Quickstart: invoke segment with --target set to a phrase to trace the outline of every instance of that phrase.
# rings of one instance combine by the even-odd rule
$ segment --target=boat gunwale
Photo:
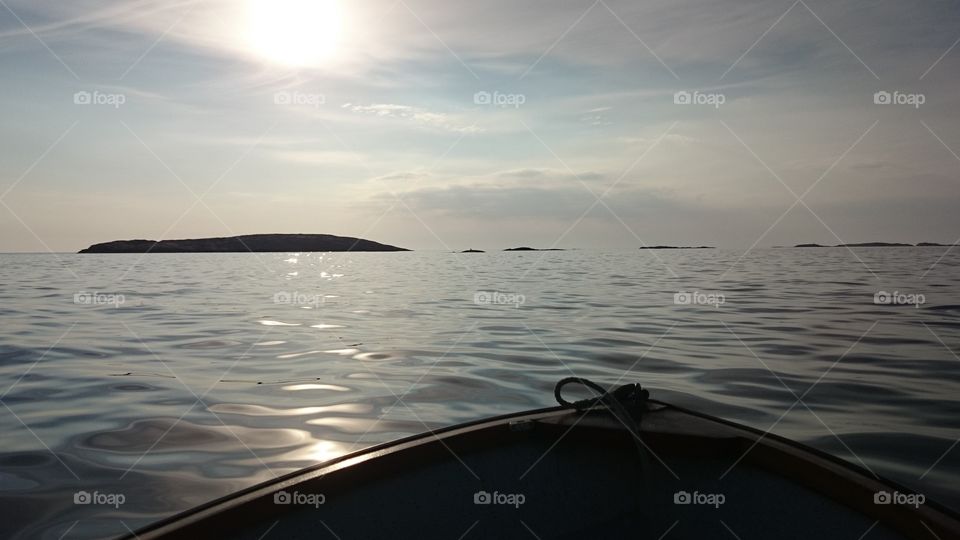
[[[457,436],[477,433],[515,423],[551,420],[571,420],[571,426],[577,424],[582,416],[600,413],[609,418],[606,407],[596,407],[579,412],[565,407],[553,406],[484,418],[426,431],[371,446],[281,475],[277,477],[239,490],[154,522],[122,538],[127,539],[141,539],[162,538],[209,518],[226,513],[288,487],[299,485],[372,460],[435,444]],[[724,436],[689,434],[678,434],[699,438],[739,440],[746,443],[751,447],[743,458],[757,450],[779,452],[807,462],[810,466],[836,476],[844,477],[849,483],[863,487],[866,483],[904,493],[917,493],[911,489],[844,459],[778,435],[701,412],[651,399],[649,403],[659,408],[647,414],[672,411],[722,426],[725,430]],[[894,509],[904,516],[921,513],[950,530],[960,531],[960,513],[929,499],[919,509],[908,509],[893,505],[884,508]],[[818,492],[844,506],[876,518],[864,508],[836,498],[804,482],[805,486]],[[784,471],[766,466],[761,462],[750,460],[752,464],[787,477]],[[671,435],[669,431],[663,432],[644,428],[644,433]],[[625,431],[618,422],[615,429]],[[599,428],[585,424],[581,427]]]

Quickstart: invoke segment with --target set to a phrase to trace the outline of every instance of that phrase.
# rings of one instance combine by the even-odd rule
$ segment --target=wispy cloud
[[[367,105],[356,105],[348,103],[341,106],[345,109],[355,112],[380,117],[398,119],[410,121],[418,125],[461,133],[478,133],[483,131],[474,124],[467,124],[463,119],[444,113],[432,112],[422,108],[405,105],[378,103]]]

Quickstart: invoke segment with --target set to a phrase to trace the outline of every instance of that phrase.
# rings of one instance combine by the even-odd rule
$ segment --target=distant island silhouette
[[[853,243],[832,245],[824,245],[813,243],[798,244],[792,247],[799,248],[817,248],[840,247],[948,247],[949,245],[945,244],[926,242],[921,242],[916,244],[902,243],[878,242],[866,242],[862,243]]]
[[[461,253],[485,253],[485,251],[483,250],[472,249],[468,249],[460,252]]]
[[[642,250],[655,249],[714,249],[714,246],[681,246],[659,245],[653,246],[645,246],[638,248]]]
[[[94,244],[78,253],[232,253],[255,252],[390,252],[410,250],[363,239],[322,234],[256,234],[230,237],[171,240],[123,240]]]
[[[562,248],[546,248],[542,249],[529,247],[525,246],[521,246],[523,247],[507,248],[502,251],[566,251]]]

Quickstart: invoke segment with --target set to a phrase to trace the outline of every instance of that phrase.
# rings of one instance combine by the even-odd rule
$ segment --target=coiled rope
[[[587,379],[578,377],[568,377],[560,380],[556,385],[554,392],[556,400],[561,406],[574,409],[579,412],[583,412],[592,408],[603,406],[629,431],[641,457],[641,464],[649,461],[645,445],[641,437],[641,428],[642,416],[646,410],[650,392],[637,383],[625,384],[611,391],[605,389],[599,385]],[[563,388],[570,384],[579,384],[585,386],[598,394],[594,397],[572,402],[565,400],[562,395]]]

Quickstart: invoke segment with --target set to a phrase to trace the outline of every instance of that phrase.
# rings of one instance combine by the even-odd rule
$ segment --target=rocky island
[[[811,243],[798,244],[792,247],[799,248],[817,248],[840,247],[850,248],[857,247],[946,247],[949,245],[927,242],[921,242],[916,244],[883,242],[865,242],[861,243],[838,244],[834,246]]]
[[[383,252],[410,251],[406,249],[363,239],[322,234],[256,234],[230,237],[174,240],[124,240],[95,244],[78,253],[233,253],[256,252]]]
[[[714,246],[682,246],[660,245],[653,246],[645,246],[638,248],[642,250],[651,249],[658,249],[656,250],[665,249],[714,249]]]
[[[566,250],[562,248],[549,248],[541,249],[524,246],[521,247],[507,248],[502,251],[562,251]]]

